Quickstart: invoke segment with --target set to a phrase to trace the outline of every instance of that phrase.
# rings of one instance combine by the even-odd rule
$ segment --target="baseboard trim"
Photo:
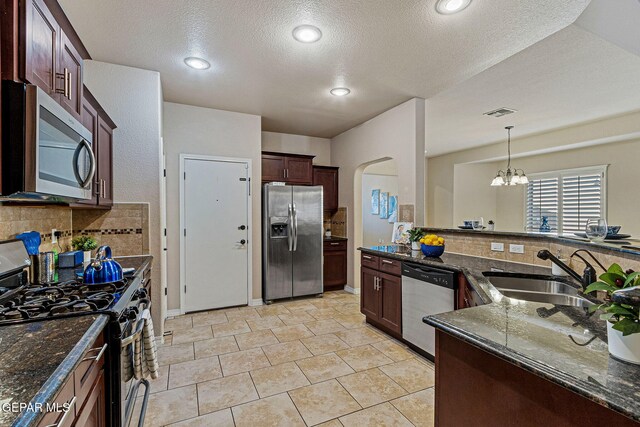
[[[173,317],[178,316],[182,314],[180,309],[173,309],[171,310],[167,310],[166,316],[169,317]]]
[[[260,299],[254,299],[250,300],[249,304],[248,305],[253,307],[254,306],[259,306],[263,305],[263,301],[260,297]]]
[[[354,288],[349,286],[345,286],[344,289],[347,292],[355,295],[359,295],[360,293],[360,288]]]

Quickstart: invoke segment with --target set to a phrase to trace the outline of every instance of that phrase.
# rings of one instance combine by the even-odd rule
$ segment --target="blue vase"
[[[540,232],[551,232],[551,228],[548,222],[548,217],[546,216],[542,216],[542,221],[540,226],[539,229]]]

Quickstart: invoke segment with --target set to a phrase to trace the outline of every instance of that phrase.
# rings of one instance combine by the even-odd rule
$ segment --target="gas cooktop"
[[[112,309],[116,304],[128,286],[128,280],[98,285],[88,285],[76,280],[44,285],[29,285],[7,292],[0,296],[0,325],[16,320],[37,319],[43,319],[73,313],[102,311]]]

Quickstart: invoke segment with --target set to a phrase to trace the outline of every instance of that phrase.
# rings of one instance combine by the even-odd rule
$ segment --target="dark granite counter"
[[[45,404],[53,399],[80,361],[86,351],[106,326],[109,319],[108,315],[88,314],[83,316],[55,319],[11,325],[0,326],[0,426],[34,426],[44,414],[40,412],[17,412],[5,411],[1,405],[15,403]],[[132,256],[115,258],[123,268],[135,268],[134,280],[142,280],[139,276],[152,262],[153,256]],[[58,269],[58,280],[62,281],[74,279],[82,272],[82,268]]]
[[[85,316],[35,322],[0,327],[0,404],[25,403],[44,403],[51,402],[70,374],[80,362],[84,354],[102,331],[108,320],[107,315],[88,315]],[[5,426],[12,425],[27,426],[34,425],[43,414],[38,412],[19,412],[5,411],[3,407],[0,411],[0,425]]]
[[[348,238],[340,236],[333,236],[333,235],[330,237],[324,237],[324,241],[347,241],[348,239]]]
[[[425,322],[496,356],[640,422],[640,367],[613,359],[608,352],[605,322],[594,316],[589,316],[584,309],[512,299],[504,296],[483,276],[482,272],[499,270],[522,273],[549,274],[550,269],[522,264],[448,253],[437,259],[426,258],[419,252],[411,252],[400,246],[359,248],[365,252],[442,268],[463,273],[471,285],[482,297],[485,305],[432,316],[425,317]]]

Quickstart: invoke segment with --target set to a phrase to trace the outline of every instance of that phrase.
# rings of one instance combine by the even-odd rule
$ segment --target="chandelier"
[[[511,169],[511,130],[514,126],[509,126],[505,127],[508,133],[508,162],[506,172],[500,169],[491,183],[491,186],[512,186],[522,184],[528,184],[529,180],[522,169]]]

